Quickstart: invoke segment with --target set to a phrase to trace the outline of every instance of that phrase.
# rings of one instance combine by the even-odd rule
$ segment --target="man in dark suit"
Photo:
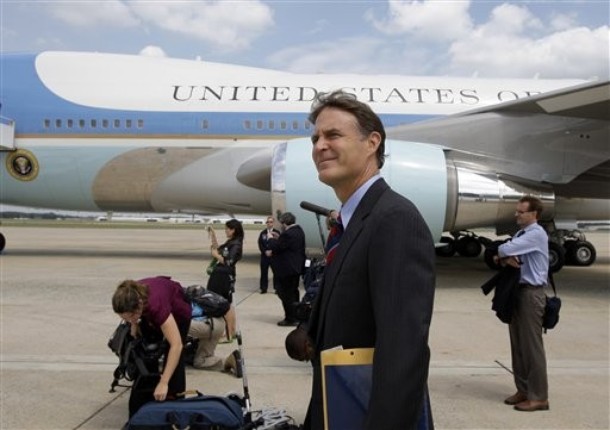
[[[279,237],[280,231],[274,228],[274,219],[272,216],[268,216],[266,220],[266,228],[261,231],[257,241],[259,250],[261,254],[260,259],[260,280],[259,284],[260,288],[260,293],[263,294],[267,293],[268,287],[268,273],[271,266],[271,257],[267,255],[269,239],[273,238],[274,235]],[[275,275],[273,280],[274,290],[277,290],[277,280]]]
[[[295,216],[289,212],[285,212],[278,218],[282,226],[282,233],[277,237],[270,238],[268,244],[274,276],[278,278],[277,289],[278,296],[281,300],[285,315],[283,320],[276,323],[280,326],[294,326],[298,325],[298,321],[296,313],[296,305],[299,301],[299,287],[300,277],[303,271],[305,260],[305,238],[303,230],[296,222]]]
[[[319,180],[333,188],[342,205],[340,215],[344,230],[332,260],[327,264],[323,286],[314,305],[307,329],[310,344],[303,346],[301,358],[311,358],[314,370],[312,394],[304,428],[323,429],[323,415],[320,358],[321,351],[331,348],[376,348],[374,352],[370,401],[362,428],[378,430],[434,428],[427,403],[427,381],[430,356],[428,338],[433,306],[435,282],[434,261],[434,244],[429,229],[416,207],[408,200],[392,190],[379,174],[384,162],[385,132],[379,117],[365,104],[356,100],[354,96],[341,91],[331,93],[319,95],[313,105],[309,119],[315,127],[312,137],[312,157],[317,169]]]

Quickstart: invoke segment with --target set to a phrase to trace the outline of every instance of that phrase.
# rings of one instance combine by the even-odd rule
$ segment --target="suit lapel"
[[[325,321],[323,317],[325,314],[328,303],[332,294],[337,276],[340,272],[347,254],[364,227],[364,222],[381,196],[389,187],[383,179],[379,179],[372,185],[362,198],[350,220],[348,225],[344,232],[331,265],[325,269],[324,278],[324,283],[322,288],[319,306],[319,319],[317,327],[316,336],[318,347]]]

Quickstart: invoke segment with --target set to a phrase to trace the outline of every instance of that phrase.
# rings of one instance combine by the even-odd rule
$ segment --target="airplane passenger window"
[[[80,128],[84,128],[85,126],[85,121],[84,119],[80,119],[79,122],[79,126]]]
[[[90,122],[90,124],[92,128],[96,128],[97,126],[97,120],[93,119]]]
[[[256,128],[259,130],[262,130],[264,126],[263,121],[261,120],[257,120],[256,124]]]
[[[114,122],[114,128],[120,128],[120,121],[119,119],[115,119]]]
[[[144,121],[143,119],[139,119],[137,122],[137,127],[138,129],[142,129],[144,126]]]
[[[62,123],[61,119],[57,119],[56,118],[55,123],[56,128],[60,128],[62,127]]]
[[[73,128],[74,123],[72,119],[69,119],[65,122],[67,122],[67,127],[69,128]]]
[[[249,129],[248,130],[252,128],[252,125],[250,120],[245,120],[243,123],[245,129]]]
[[[125,123],[126,127],[127,128],[131,128],[132,126],[132,120],[128,119],[128,121],[127,119]]]
[[[43,123],[43,127],[48,129],[49,127],[50,129],[50,121],[49,119],[45,119]]]
[[[209,127],[209,121],[207,119],[203,119],[201,122],[201,128],[204,129],[208,129]]]
[[[109,126],[109,121],[107,119],[103,119],[105,120],[102,120],[102,127],[104,128],[108,128]]]
[[[270,120],[268,124],[268,128],[271,130],[275,129],[275,124],[273,120]]]
[[[292,124],[292,128],[293,130],[297,130],[299,129],[299,125],[298,121],[293,121]]]
[[[285,130],[287,129],[287,125],[286,121],[281,121],[280,124],[280,129]]]

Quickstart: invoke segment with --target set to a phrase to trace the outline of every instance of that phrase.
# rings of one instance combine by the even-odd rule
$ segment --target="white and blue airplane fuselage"
[[[331,208],[339,205],[331,189],[319,183],[311,157],[311,124],[306,120],[316,93],[343,88],[371,106],[380,115],[387,129],[457,116],[473,111],[506,105],[583,83],[575,80],[494,80],[434,77],[299,74],[208,62],[96,53],[46,52],[39,54],[2,54],[0,100],[2,164],[0,198],[3,203],[40,207],[90,211],[155,212],[181,211],[263,215],[288,210],[303,216],[297,203],[306,199]],[[387,142],[388,164],[381,172],[395,188],[417,203],[434,234],[506,221],[503,207],[514,204],[497,193],[499,172],[488,171],[480,163],[473,169],[467,166],[471,161],[443,137],[435,142],[420,143],[392,140]],[[478,175],[470,184],[491,178],[496,204],[489,215],[478,216],[470,222],[459,217],[460,192],[470,174]],[[555,198],[551,184],[537,186],[511,178],[512,182],[503,180],[500,188],[508,186],[511,192],[534,192]],[[489,154],[478,154],[492,157],[499,142],[490,142]]]

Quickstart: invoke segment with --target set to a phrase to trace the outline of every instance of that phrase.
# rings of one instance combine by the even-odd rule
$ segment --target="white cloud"
[[[559,31],[568,29],[577,25],[577,22],[575,14],[556,14],[551,17],[550,24],[552,29]]]
[[[482,76],[527,77],[539,76],[545,78],[587,78],[593,75],[608,76],[608,26],[594,30],[584,27],[574,27],[556,31],[557,21],[550,22],[547,26],[523,7],[504,4],[495,8],[489,21],[474,29],[472,33],[455,41],[450,48],[451,63],[449,69],[452,74],[468,75],[477,72]],[[563,20],[564,26],[569,22]]]
[[[257,0],[252,0],[247,2],[207,1],[192,0],[190,1],[128,1],[127,3],[133,12],[145,23],[173,32],[178,33],[210,43],[220,48],[238,50],[246,48],[250,45],[251,41],[259,36],[269,27],[273,24],[273,14],[271,9],[265,4]]]
[[[286,48],[276,52],[268,57],[268,62],[271,67],[297,73],[371,73],[374,69],[374,63],[383,63],[385,42],[378,39],[356,38],[336,40],[314,44],[300,45]]]
[[[378,20],[370,13],[365,17],[380,31],[389,35],[404,34],[430,41],[452,40],[465,34],[472,28],[472,22],[468,12],[470,1],[446,1],[430,0],[418,1],[390,0],[388,4],[389,8],[387,19]]]
[[[541,21],[536,17],[525,7],[505,3],[493,9],[490,20],[486,23],[480,26],[477,30],[485,35],[492,36],[496,34],[507,35],[520,34],[527,30],[539,30],[543,28]]]
[[[119,0],[104,0],[102,1],[85,1],[63,2],[53,2],[49,3],[48,8],[52,15],[66,23],[74,26],[83,27],[130,27],[139,25],[138,20],[124,3]]]
[[[151,45],[144,47],[140,52],[139,55],[143,56],[152,57],[167,57],[167,55],[164,50],[160,47]]]

